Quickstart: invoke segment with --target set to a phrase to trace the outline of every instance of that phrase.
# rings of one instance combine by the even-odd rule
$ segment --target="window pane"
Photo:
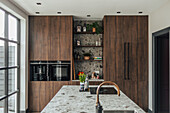
[[[0,97],[4,95],[5,93],[5,71],[4,70],[0,70]],[[0,101],[0,113],[4,113],[4,101]]]
[[[5,102],[4,104],[5,100],[1,100],[3,101],[0,101],[0,113],[4,113],[4,106]]]
[[[9,69],[8,74],[8,90],[9,94],[11,92],[13,92],[17,90],[16,82],[17,82],[16,76],[17,78],[17,69]]]
[[[5,71],[4,70],[0,70],[0,97],[4,95],[5,93]],[[0,105],[1,105],[1,104],[0,103]]]
[[[8,20],[9,24],[8,22],[8,36],[10,40],[18,41],[17,40],[17,19],[14,17],[10,15],[8,17],[9,22]]]
[[[16,105],[16,94],[13,95],[8,98],[8,113],[15,113],[16,111],[15,107]]]
[[[5,65],[5,48],[4,41],[2,40],[0,40],[0,67],[4,67]]]
[[[9,54],[8,59],[9,59],[8,64],[10,66],[17,66],[17,44],[9,42],[8,45],[9,50],[8,51],[8,56]]]
[[[5,18],[5,12],[4,11],[0,9],[0,37],[4,38],[2,37],[4,37],[4,32]]]

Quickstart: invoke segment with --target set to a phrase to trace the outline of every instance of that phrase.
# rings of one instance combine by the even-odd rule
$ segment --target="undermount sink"
[[[104,110],[103,113],[138,113],[138,112],[131,110]]]
[[[117,92],[114,87],[101,87],[99,93],[100,94],[117,94]],[[90,87],[90,93],[92,94],[96,94],[97,87]]]

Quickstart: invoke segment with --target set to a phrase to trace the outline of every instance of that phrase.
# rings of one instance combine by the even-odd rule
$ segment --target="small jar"
[[[96,40],[96,46],[100,45],[99,44],[98,40],[97,42]]]
[[[77,46],[80,46],[81,44],[81,43],[78,39],[77,41]]]

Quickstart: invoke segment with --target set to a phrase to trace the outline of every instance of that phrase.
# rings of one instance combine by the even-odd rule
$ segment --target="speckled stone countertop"
[[[79,86],[77,85],[68,85],[70,86],[64,85],[59,91],[52,99],[42,111],[41,113],[95,113],[96,95],[97,94],[90,94],[90,92],[79,92]],[[145,113],[143,110],[130,99],[122,92],[120,92],[120,96],[114,95],[103,95],[105,94],[100,95],[100,102],[103,108],[103,110],[134,110],[135,112],[136,113]],[[110,86],[108,86],[106,85],[101,87],[114,87],[110,85],[108,85]],[[89,87],[95,87],[97,86],[93,85]]]

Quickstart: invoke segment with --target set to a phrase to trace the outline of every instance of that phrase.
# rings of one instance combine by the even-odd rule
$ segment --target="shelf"
[[[95,61],[104,61],[102,60],[96,60],[92,59],[88,60],[81,59],[79,60],[73,60],[76,61],[80,62],[85,61],[92,61],[90,62]]]
[[[82,45],[80,46],[73,46],[76,47],[104,47],[102,46],[89,45]]]
[[[97,34],[94,32],[95,33],[91,32],[74,32],[74,34]],[[103,33],[98,33],[101,34]]]

